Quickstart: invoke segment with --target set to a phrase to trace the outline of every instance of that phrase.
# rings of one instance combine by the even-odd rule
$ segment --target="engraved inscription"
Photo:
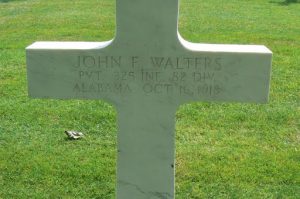
[[[113,56],[96,56],[98,57],[90,56],[78,56],[77,65],[74,67],[83,68],[107,68],[120,67],[121,65],[122,58],[120,55],[119,57]]]
[[[147,95],[164,95],[195,96],[216,96],[223,92],[222,81],[222,59],[218,57],[157,57],[151,56],[147,57],[133,56],[126,57],[124,56],[78,56],[76,64],[72,70],[75,70],[77,79],[72,92],[81,93],[115,93],[128,94],[140,91]]]

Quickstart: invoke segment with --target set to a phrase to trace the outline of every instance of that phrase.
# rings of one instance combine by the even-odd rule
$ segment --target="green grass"
[[[184,38],[194,42],[241,44],[264,44],[274,52],[273,63],[270,102],[264,105],[223,103],[194,103],[181,106],[177,112],[176,137],[176,198],[300,198],[300,91],[300,3],[287,3],[283,0],[216,0],[212,1],[194,0],[182,0],[180,11],[180,32]],[[53,100],[28,99],[25,60],[25,47],[37,40],[64,41],[101,41],[113,38],[115,26],[115,2],[111,0],[70,1],[64,0],[43,1],[39,0],[0,0],[0,198],[99,198],[103,199],[115,197],[116,134],[116,113],[113,107],[103,101]],[[86,132],[86,139],[74,142],[66,140],[63,131],[73,129]]]

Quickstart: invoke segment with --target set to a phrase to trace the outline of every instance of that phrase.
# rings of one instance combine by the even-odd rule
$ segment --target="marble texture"
[[[179,35],[177,26],[178,16],[178,0],[141,0],[137,1],[127,0],[117,0],[117,25],[116,36],[112,41],[98,42],[37,42],[26,48],[29,96],[35,98],[78,99],[102,99],[108,101],[116,107],[118,114],[117,118],[118,126],[117,187],[117,199],[174,199],[175,147],[175,113],[180,104],[196,101],[244,102],[263,103],[268,101],[272,53],[266,46],[256,45],[197,44],[186,41]]]

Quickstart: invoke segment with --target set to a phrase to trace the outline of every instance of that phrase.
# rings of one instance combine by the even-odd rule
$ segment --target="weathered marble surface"
[[[137,1],[127,0],[117,0],[117,31],[116,36],[112,41],[100,42],[37,42],[26,48],[28,73],[29,95],[34,98],[83,99],[104,99],[116,106],[118,114],[118,146],[117,181],[117,199],[174,198],[174,174],[175,170],[174,153],[174,140],[175,112],[180,104],[195,101],[267,102],[268,98],[272,52],[263,46],[249,45],[231,45],[197,44],[188,42],[181,38],[177,31],[178,9],[178,0],[141,0]]]

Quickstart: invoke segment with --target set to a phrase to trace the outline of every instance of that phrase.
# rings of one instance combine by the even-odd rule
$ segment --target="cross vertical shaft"
[[[178,8],[178,0],[117,0],[117,18],[116,16],[117,24],[116,39],[118,43],[135,44],[143,44],[148,42],[160,44],[165,43],[167,41],[172,41],[177,40],[177,36]]]
[[[162,105],[152,106],[148,106],[148,101],[136,102],[133,101],[125,106],[119,106],[118,113],[118,139],[117,188],[117,199],[139,199],[156,198],[173,199],[175,191],[174,186],[174,175],[175,171],[174,154],[174,145],[175,108],[167,105],[162,108]]]

